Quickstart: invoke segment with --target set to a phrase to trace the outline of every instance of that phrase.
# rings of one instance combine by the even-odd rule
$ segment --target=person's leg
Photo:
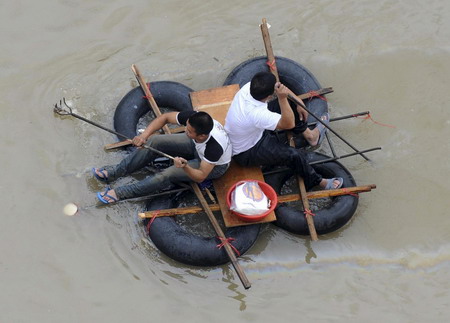
[[[267,131],[254,147],[240,154],[233,157],[236,162],[243,166],[286,166],[292,168],[296,173],[304,178],[306,187],[309,188],[321,184],[322,176],[315,171],[308,163],[303,152],[280,142],[279,141],[277,136]]]
[[[306,128],[302,133],[302,134],[309,144],[309,145],[313,147],[319,145],[323,140],[327,129],[323,124],[318,122],[316,127],[312,129]],[[329,115],[328,113],[320,117],[321,121],[322,121],[327,124],[329,123]]]
[[[146,178],[136,183],[131,184],[119,187],[114,190],[109,191],[108,194],[120,199],[124,199],[142,196],[164,189],[174,184],[182,182],[192,182],[192,180],[182,168],[178,168],[174,166],[170,166],[162,171]],[[223,175],[227,169],[229,165],[222,165],[218,166],[215,166],[206,179],[214,179]],[[199,168],[200,164],[199,160],[196,159],[187,161],[190,167]]]
[[[118,187],[113,190],[118,199],[125,199],[144,196],[169,187],[173,184],[181,182],[188,182],[192,180],[182,168],[178,168],[173,165],[161,171],[149,176],[142,180],[128,185]],[[198,160],[191,160],[187,162],[191,167],[198,168],[199,164]]]
[[[103,172],[102,177],[106,174],[108,181],[113,181],[120,177],[128,175],[146,166],[159,156],[158,154],[148,149],[143,148],[139,148],[132,153],[115,166],[106,166],[102,168]],[[188,159],[193,159],[195,156],[195,147],[191,139],[190,139],[184,134],[175,134],[171,135],[155,135],[150,138],[146,144],[158,150],[175,157],[178,156]],[[93,170],[98,173],[99,169]]]

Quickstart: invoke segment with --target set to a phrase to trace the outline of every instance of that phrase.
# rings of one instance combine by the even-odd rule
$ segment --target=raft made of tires
[[[149,236],[157,248],[170,258],[185,264],[197,266],[215,266],[228,263],[229,258],[224,248],[217,247],[222,243],[216,236],[204,237],[189,232],[178,224],[174,217],[157,217],[152,221],[149,231]],[[140,87],[136,87],[127,93],[117,106],[114,117],[114,129],[132,139],[137,133],[137,126],[141,118],[151,110],[144,93]],[[158,106],[162,108],[167,108],[171,111],[188,111],[193,110],[189,94],[193,90],[182,84],[170,81],[160,81],[150,83],[150,90]],[[243,255],[253,245],[257,238],[260,230],[260,224],[255,224],[227,229],[224,233],[227,238],[234,238],[229,242],[238,251],[239,255]],[[147,210],[175,208],[175,199],[173,195],[149,201],[147,205]]]
[[[137,133],[137,126],[140,118],[151,111],[149,104],[141,87],[136,87],[128,92],[120,101],[115,111],[114,118],[114,127],[117,132],[122,134],[132,139]],[[150,89],[154,99],[159,107],[167,108],[172,111],[189,111],[193,110],[189,94],[193,90],[186,86],[180,83],[171,81],[158,81],[150,83]],[[123,138],[118,139],[123,141]]]
[[[151,239],[157,248],[170,258],[185,264],[196,266],[216,266],[228,263],[230,259],[224,247],[219,247],[223,242],[217,236],[206,237],[200,236],[189,232],[177,223],[175,217],[158,217],[150,224],[148,232]],[[224,233],[226,238],[230,238],[229,242],[233,249],[237,250],[236,256],[241,256],[248,251],[255,242],[259,234],[261,226],[259,223],[250,225],[228,228]],[[147,205],[147,210],[153,210],[176,207],[174,197],[168,197],[163,199],[152,200]]]

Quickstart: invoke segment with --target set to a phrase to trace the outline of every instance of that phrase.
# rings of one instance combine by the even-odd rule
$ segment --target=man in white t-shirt
[[[275,76],[267,72],[260,72],[255,75],[249,83],[245,84],[235,96],[228,111],[225,122],[225,129],[228,133],[233,149],[233,159],[239,164],[245,166],[262,166],[283,165],[292,168],[296,173],[304,178],[306,187],[310,188],[317,185],[324,189],[340,188],[344,182],[342,178],[323,179],[308,163],[305,158],[304,152],[289,146],[279,141],[278,137],[272,131],[277,130],[289,130],[295,128],[295,117],[287,98],[290,91],[287,87],[276,81]],[[281,114],[269,111],[266,104],[272,97],[274,93],[278,96]],[[301,107],[296,108],[306,121],[306,116]]]
[[[150,146],[169,155],[175,156],[173,165],[140,181],[112,189],[108,187],[105,192],[98,192],[97,197],[103,203],[108,204],[116,202],[121,199],[143,196],[162,189],[179,182],[201,182],[207,179],[214,179],[223,175],[228,168],[231,160],[232,152],[231,144],[227,134],[222,125],[205,112],[189,111],[171,112],[163,114],[154,119],[141,134],[133,138],[133,144],[139,148],[146,143]],[[110,182],[139,170],[146,166],[159,156],[149,149],[141,148],[136,150],[117,165],[91,169],[94,177],[103,182]],[[161,135],[151,135],[169,123],[187,126],[185,133]]]

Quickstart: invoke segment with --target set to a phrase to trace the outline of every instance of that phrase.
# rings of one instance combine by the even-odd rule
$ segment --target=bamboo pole
[[[202,194],[198,184],[194,183],[190,183],[192,188],[200,202],[210,221],[213,227],[217,234],[224,244],[225,250],[235,270],[245,289],[249,289],[251,285],[242,268],[237,260],[236,256],[229,243],[225,242],[227,238],[221,229],[219,224],[216,219],[209,206]],[[132,69],[139,83],[149,99],[150,105],[154,112],[158,117],[161,113],[158,106],[146,84],[142,76],[139,72],[136,66],[133,63]],[[166,134],[170,134],[171,132],[169,128],[165,126],[164,131]]]
[[[132,141],[130,140],[126,140],[106,145],[105,144],[104,149],[107,150],[114,149],[123,147],[132,144]],[[171,133],[178,133],[186,131],[184,126],[181,127],[172,128],[171,130]],[[151,135],[156,135],[159,133],[155,133]]]
[[[268,64],[270,68],[271,73],[276,77],[277,82],[281,81],[280,80],[278,72],[276,68],[275,56],[274,56],[269,34],[267,21],[264,17],[260,26],[267,55],[268,60]],[[317,241],[318,239],[317,233],[314,225],[314,221],[311,214],[309,210],[310,210],[308,199],[306,196],[306,189],[303,178],[299,176],[297,177],[302,204],[304,209],[310,235],[313,241]],[[290,145],[293,146],[293,141],[289,140]]]
[[[288,98],[295,103],[303,107],[308,113],[310,115],[313,117],[325,127],[329,130],[356,152],[369,162],[371,160],[366,156],[364,154],[345,139],[334,130],[326,123],[313,113],[296,97],[290,94],[289,93]]]
[[[370,192],[371,190],[376,188],[376,184],[369,184],[371,185],[342,188],[341,189],[323,190],[309,192],[306,192],[306,197],[309,199],[323,198],[332,197],[355,194],[366,192]],[[166,209],[149,211],[138,213],[138,216],[142,218],[148,218],[164,216],[174,216],[179,215],[194,214],[203,211],[203,208],[198,206],[190,206],[190,207]],[[290,194],[288,195],[284,195],[278,196],[278,203],[294,202],[299,200],[299,194]],[[220,205],[215,203],[208,205],[211,211],[220,211]]]

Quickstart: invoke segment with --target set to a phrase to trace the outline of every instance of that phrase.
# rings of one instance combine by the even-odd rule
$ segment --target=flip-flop
[[[105,169],[103,168],[97,170],[103,175],[101,176],[99,176],[96,171],[96,168],[92,168],[92,173],[94,177],[98,180],[102,182],[108,182],[108,177],[105,172]]]
[[[322,123],[318,122],[316,127],[319,131],[319,136],[318,143],[313,147],[320,146],[323,141],[325,137],[325,132],[326,134],[327,129]],[[321,117],[320,119],[326,124],[328,125],[330,121],[329,114],[328,112],[322,116]]]
[[[101,192],[97,192],[97,197],[99,201],[105,204],[111,204],[117,202],[119,199],[112,196],[108,194],[107,193],[112,189],[109,187],[108,186],[103,194]],[[105,197],[110,199],[111,200],[106,200]]]
[[[335,178],[327,179],[327,184],[324,189],[326,190],[337,189],[341,188],[343,184],[343,178],[339,177]],[[336,187],[333,187],[333,183],[335,180],[339,181],[340,184]]]

